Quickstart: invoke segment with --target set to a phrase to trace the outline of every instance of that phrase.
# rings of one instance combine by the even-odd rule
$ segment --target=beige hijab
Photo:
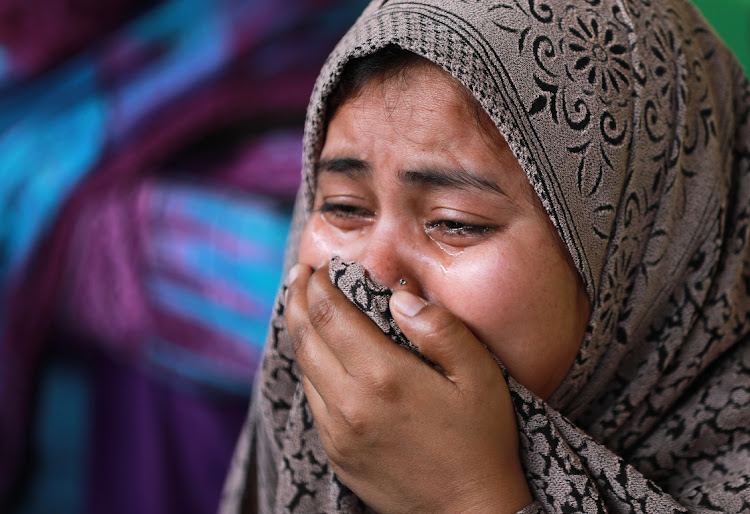
[[[567,378],[547,403],[510,378],[527,480],[540,508],[550,512],[597,512],[750,511],[750,232],[750,89],[740,66],[691,5],[683,0],[374,0],[332,53],[317,82],[308,112],[304,161],[305,186],[299,201],[295,226],[298,232],[308,215],[315,186],[312,171],[323,142],[326,121],[325,102],[346,63],[393,43],[435,62],[463,83],[484,107],[513,150],[572,255],[592,301],[593,311],[585,340]],[[226,488],[222,512],[360,512],[366,507],[332,475],[304,398],[279,302],[248,422],[240,440]],[[298,238],[292,237],[288,262],[295,261]]]

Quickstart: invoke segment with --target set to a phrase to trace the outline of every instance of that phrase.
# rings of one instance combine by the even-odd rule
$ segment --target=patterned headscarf
[[[541,400],[511,378],[509,382],[515,407],[526,478],[539,508],[551,512],[604,512],[749,511],[750,507],[750,245],[750,89],[740,66],[692,6],[683,0],[442,0],[398,1],[374,0],[328,59],[315,88],[308,113],[304,159],[305,187],[298,203],[298,231],[309,212],[315,185],[313,170],[323,144],[326,125],[326,101],[347,62],[393,44],[429,59],[463,83],[483,106],[513,150],[573,258],[594,307],[585,339],[565,380],[547,402]],[[225,492],[224,513],[257,507],[263,512],[359,511],[365,507],[333,476],[315,429],[302,390],[279,303],[250,415]],[[296,240],[290,250],[290,262],[295,258]]]

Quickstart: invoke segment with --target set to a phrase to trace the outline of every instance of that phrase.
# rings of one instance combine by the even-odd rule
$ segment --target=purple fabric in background
[[[125,496],[91,496],[92,512],[114,512],[99,501],[130,506],[127,511],[201,512],[218,496],[224,470],[217,470],[217,458],[227,458],[243,416],[280,272],[288,210],[299,181],[301,127],[310,91],[323,60],[365,3],[351,0],[117,0],[113,2],[46,0],[0,0],[0,359],[0,511],[24,493],[22,468],[34,465],[28,460],[35,387],[48,349],[61,339],[77,341],[97,355],[90,386],[97,394],[92,413],[96,451],[88,474],[96,479],[87,490]],[[196,501],[171,504],[191,491]],[[147,478],[140,463],[152,471]]]
[[[233,451],[236,429],[243,422],[246,403],[243,399],[220,397],[208,402],[197,398],[110,358],[102,358],[93,362],[94,383],[98,384],[92,399],[100,421],[93,434],[92,449],[92,469],[102,472],[91,474],[87,510],[92,513],[115,514],[210,513],[215,511],[218,497],[216,492],[222,487],[226,465]],[[132,423],[122,424],[124,418],[133,419]]]
[[[0,76],[0,85],[23,81],[46,71],[108,33],[126,20],[154,4],[155,0],[109,0],[105,2],[98,0],[48,0],[40,1],[18,0],[1,0],[0,5],[0,44],[10,63],[5,77]]]

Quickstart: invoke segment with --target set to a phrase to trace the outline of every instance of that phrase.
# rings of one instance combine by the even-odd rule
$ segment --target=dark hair
[[[392,44],[385,47],[370,55],[352,60],[347,63],[336,87],[327,99],[327,116],[328,120],[332,119],[342,104],[359,96],[365,87],[374,83],[383,83],[395,77],[402,76],[409,70],[432,64],[430,61],[414,53]]]

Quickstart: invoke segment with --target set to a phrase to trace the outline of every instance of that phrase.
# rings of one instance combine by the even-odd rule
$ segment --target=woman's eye
[[[333,215],[348,218],[372,217],[373,213],[372,212],[354,205],[332,203],[324,202],[319,210],[323,213],[329,213]]]
[[[426,228],[427,233],[432,235],[436,233],[445,236],[453,238],[468,237],[474,237],[484,235],[493,232],[496,228],[495,226],[485,225],[469,224],[454,220],[442,219],[427,223]]]
[[[367,223],[375,217],[375,213],[367,209],[355,205],[343,203],[323,202],[319,210],[324,218],[330,223],[340,229],[345,230],[351,230],[361,227],[362,223]]]

